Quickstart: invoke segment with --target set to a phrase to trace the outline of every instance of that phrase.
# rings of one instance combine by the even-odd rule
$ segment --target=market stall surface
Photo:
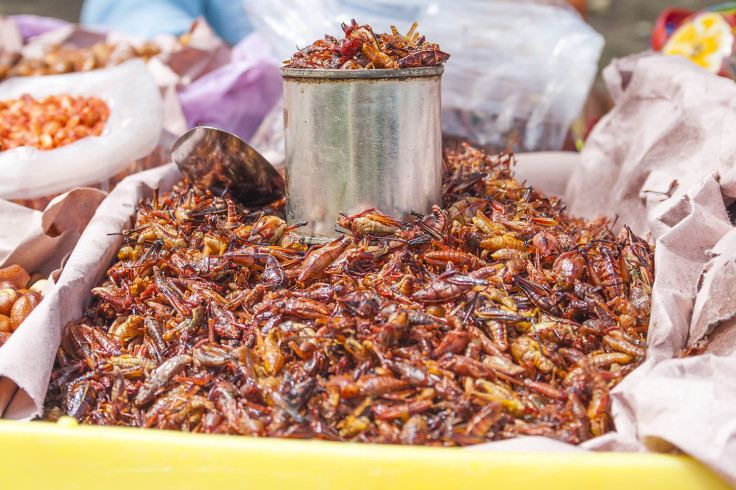
[[[70,417],[56,424],[0,421],[0,445],[11,448],[0,461],[4,484],[11,488],[97,488],[101,485],[108,489],[155,488],[252,487],[264,488],[335,489],[480,488],[543,488],[547,489],[592,488],[604,490],[667,488],[671,490],[692,489],[729,490],[729,486],[699,463],[687,457],[652,454],[612,453],[533,453],[469,451],[450,449],[250,438],[200,434],[194,435],[171,431],[146,431],[127,428],[80,426]],[[44,470],[38,471],[39,462],[43,462]]]

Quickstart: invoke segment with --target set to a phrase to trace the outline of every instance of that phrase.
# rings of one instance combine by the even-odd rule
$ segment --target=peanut
[[[2,314],[0,314],[0,332],[10,333],[12,332],[11,327],[11,322],[10,318],[6,315]]]
[[[43,278],[39,279],[32,283],[29,289],[34,292],[41,293],[49,280]]]
[[[5,316],[9,315],[13,305],[17,299],[21,296],[17,290],[13,288],[7,288],[0,290],[0,314]]]
[[[33,291],[28,291],[25,295],[29,300],[34,308],[38,305],[43,298],[43,297],[39,292]]]
[[[23,296],[16,301],[13,306],[10,313],[11,329],[14,333],[18,329],[21,324],[30,314],[35,307],[33,298],[29,297],[30,293]]]
[[[43,150],[48,150],[60,147],[90,135],[100,135],[109,115],[109,108],[101,99],[94,97],[87,98],[65,95],[57,96],[51,95],[41,100],[37,100],[26,93],[18,99],[0,102],[0,118],[4,123],[0,131],[0,149],[4,150],[24,146],[30,146]]]
[[[20,288],[25,287],[30,277],[23,267],[16,264],[0,269],[0,281],[6,281],[16,288]]]

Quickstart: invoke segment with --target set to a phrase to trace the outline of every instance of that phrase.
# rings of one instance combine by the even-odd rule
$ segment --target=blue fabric
[[[203,17],[218,36],[233,45],[252,32],[253,28],[246,13],[242,0],[84,0],[81,13],[81,24],[91,26],[101,26],[149,38],[155,35],[166,33],[178,36],[188,31],[193,21],[198,17]]]

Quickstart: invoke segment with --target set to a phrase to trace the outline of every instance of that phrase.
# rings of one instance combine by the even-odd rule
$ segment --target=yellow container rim
[[[599,452],[583,453],[525,453],[466,451],[453,448],[416,447],[210,435],[119,427],[82,426],[68,420],[61,423],[0,421],[0,474],[3,488],[93,488],[137,490],[141,488],[231,488],[360,489],[446,489],[505,488],[545,490],[592,489],[627,490],[665,488],[669,490],[690,489],[732,489],[729,485],[703,465],[689,457],[658,454]]]

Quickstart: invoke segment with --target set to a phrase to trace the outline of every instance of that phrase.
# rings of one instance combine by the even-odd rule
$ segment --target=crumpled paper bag
[[[14,398],[18,404],[27,403],[29,396],[43,402],[53,360],[47,358],[55,352],[58,339],[54,339],[48,324],[49,312],[57,310],[65,304],[64,292],[56,282],[66,259],[74,248],[85,227],[106,195],[103,191],[86,188],[77,188],[53,199],[43,212],[34,210],[0,199],[0,229],[5,230],[0,237],[0,268],[16,264],[22,266],[28,273],[39,273],[50,278],[43,292],[44,298],[4,345],[0,347],[0,415]],[[42,374],[47,371],[46,380]]]
[[[19,52],[22,47],[22,42],[21,31],[14,21],[7,18],[0,18],[0,54],[7,53],[12,53]]]
[[[601,214],[618,217],[618,224],[628,223],[637,234],[649,234],[656,241],[655,274],[647,360],[614,390],[614,413],[617,432],[584,444],[588,448],[615,448],[636,439],[647,450],[682,451],[705,463],[732,485],[736,485],[736,353],[734,318],[736,303],[731,290],[736,282],[736,237],[730,212],[736,193],[736,83],[716,76],[683,58],[648,53],[616,60],[603,71],[615,106],[593,129],[580,156],[580,164],[570,176],[565,195],[571,213],[591,217]],[[676,357],[683,350],[712,334],[705,354],[684,358]]]
[[[26,243],[48,242],[49,254],[57,257],[66,249],[62,273],[57,274],[53,287],[44,290],[44,298],[0,350],[0,411],[3,418],[25,420],[33,418],[41,413],[63,327],[70,321],[78,320],[91,299],[91,290],[101,279],[115,256],[124,238],[118,232],[131,227],[131,218],[140,199],[152,196],[154,187],[171,188],[181,177],[174,164],[170,164],[130,176],[117,185],[103,202],[104,193],[96,190],[73,190],[68,194],[73,197],[80,192],[93,191],[99,205],[94,209],[87,203],[79,202],[70,204],[81,219],[83,210],[94,210],[85,217],[87,221],[53,239],[43,235],[36,225],[50,221],[36,210],[29,230],[5,262],[22,258],[25,253],[22,249]],[[58,233],[60,225],[69,223],[64,219],[66,208],[57,213],[53,208],[65,200],[63,196],[50,204],[44,214],[49,213],[55,218],[46,227]],[[17,261],[31,271],[44,268],[33,263]],[[72,232],[78,240],[61,241]],[[27,209],[16,206],[18,213]],[[13,384],[1,381],[8,378]]]
[[[212,126],[234,133],[246,140],[250,139],[256,131],[266,115],[281,97],[283,87],[278,64],[267,42],[259,34],[255,33],[247,37],[233,48],[230,62],[205,75],[179,91],[178,97],[190,128],[201,125]]]

